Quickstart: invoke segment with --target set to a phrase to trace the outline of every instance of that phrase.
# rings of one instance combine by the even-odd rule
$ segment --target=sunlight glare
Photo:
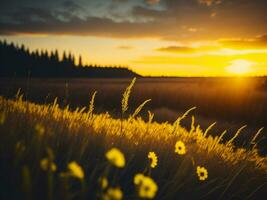
[[[241,60],[233,60],[231,63],[231,65],[227,66],[226,69],[229,73],[239,75],[243,75],[251,71],[251,67],[253,63],[249,61],[240,59]]]

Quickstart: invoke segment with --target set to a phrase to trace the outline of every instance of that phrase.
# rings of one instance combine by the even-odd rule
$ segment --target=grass
[[[237,140],[235,140],[235,145],[241,146],[252,138],[259,128],[263,127],[267,127],[267,120],[266,116],[267,108],[267,77],[241,78],[235,78],[138,78],[131,93],[130,104],[129,110],[122,116],[127,117],[129,113],[133,113],[138,106],[147,99],[152,99],[139,114],[142,118],[147,120],[147,109],[155,114],[154,121],[161,122],[167,121],[172,123],[186,110],[191,107],[196,106],[197,108],[194,112],[196,123],[200,124],[203,131],[212,123],[217,122],[214,130],[211,133],[215,136],[227,129],[229,133],[225,135],[224,139],[229,140],[242,125],[248,125]],[[72,109],[88,106],[88,101],[96,89],[97,91],[94,113],[101,113],[108,111],[114,118],[121,118],[120,105],[122,93],[131,81],[128,79],[44,79],[46,80],[32,78],[26,79],[11,78],[7,79],[2,78],[0,81],[0,95],[12,99],[19,87],[25,95],[24,99],[30,101],[41,104],[45,104],[52,103],[57,96],[59,105],[63,109],[68,103]],[[266,140],[267,136],[265,131],[259,137],[262,139],[258,145],[260,148],[259,152],[263,155],[267,154]],[[191,117],[187,117],[181,123],[185,128],[190,128],[191,121]]]
[[[257,137],[255,137],[248,148],[238,148],[233,145],[234,140],[242,133],[243,126],[237,132],[228,142],[222,143],[225,132],[218,136],[214,137],[210,135],[213,125],[206,130],[201,130],[192,117],[191,131],[180,126],[180,121],[189,116],[191,111],[187,112],[173,123],[158,123],[153,120],[153,113],[148,112],[149,120],[145,121],[137,115],[147,102],[140,105],[133,114],[127,118],[123,118],[128,109],[128,101],[131,88],[131,84],[123,95],[122,106],[122,114],[120,119],[114,119],[108,113],[98,114],[93,113],[95,96],[99,93],[94,93],[87,107],[71,110],[68,106],[60,108],[56,99],[52,104],[40,105],[23,100],[23,95],[17,94],[15,99],[6,99],[0,96],[0,175],[1,199],[122,199],[135,200],[145,196],[156,199],[206,199],[218,199],[222,200],[239,199],[261,199],[267,192],[267,158],[259,156],[257,152]],[[184,145],[185,151],[176,148]]]

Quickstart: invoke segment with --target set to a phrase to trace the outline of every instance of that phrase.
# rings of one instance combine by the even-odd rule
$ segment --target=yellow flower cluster
[[[102,189],[104,189],[108,187],[108,179],[106,177],[102,177],[99,179],[99,183]]]
[[[84,172],[81,166],[77,164],[77,163],[73,161],[74,162],[70,162],[68,165],[68,168],[71,176],[72,175],[74,177],[81,179],[85,178],[84,177]]]
[[[45,129],[43,125],[39,124],[36,124],[34,128],[36,133],[41,136],[45,133]]]
[[[137,186],[138,192],[139,197],[144,198],[150,199],[154,198],[157,192],[158,188],[157,184],[155,182],[152,178],[149,177],[139,173],[140,174],[136,174],[134,178],[134,184]]]
[[[4,113],[3,111],[0,115],[0,125],[4,124],[5,122],[5,118],[6,118]]]
[[[151,168],[155,168],[156,167],[158,163],[158,159],[156,154],[154,153],[156,152],[149,152],[148,155],[149,161],[150,159],[150,164]]]
[[[106,157],[109,161],[110,163],[119,168],[121,168],[125,166],[125,159],[124,155],[120,150],[116,148],[114,148],[110,149],[106,154]]]
[[[40,161],[40,166],[42,170],[47,171],[51,170],[52,172],[56,171],[57,167],[55,163],[54,162],[49,160],[50,159],[45,158]]]
[[[105,200],[121,200],[123,197],[123,193],[120,188],[116,187],[117,188],[108,188],[105,194],[104,194],[102,199]]]

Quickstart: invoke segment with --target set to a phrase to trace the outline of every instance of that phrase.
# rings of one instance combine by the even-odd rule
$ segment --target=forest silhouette
[[[48,52],[47,50],[39,50],[31,51],[23,45],[19,46],[14,44],[13,42],[9,43],[5,41],[0,41],[0,77],[35,77],[42,78],[48,77],[59,78],[63,77],[86,78],[111,78],[136,77],[141,76],[126,67],[118,66],[114,66],[86,65],[83,64],[81,55],[79,56],[77,64],[74,56],[71,52],[67,53],[64,50],[62,57],[60,57],[58,50]]]

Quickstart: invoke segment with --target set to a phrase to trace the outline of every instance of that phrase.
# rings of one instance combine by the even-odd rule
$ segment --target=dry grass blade
[[[121,105],[122,107],[122,113],[125,113],[128,109],[128,103],[131,91],[133,86],[134,86],[136,79],[137,78],[133,78],[133,79],[130,84],[126,89],[123,94],[122,99]]]
[[[137,116],[146,104],[151,101],[151,99],[147,99],[149,100],[146,100],[136,108],[132,116],[130,117],[135,118]]]
[[[195,118],[192,114],[191,126],[190,133],[193,133],[195,130]]]
[[[148,123],[150,124],[152,121],[154,117],[154,113],[153,113],[150,111],[148,111]]]
[[[228,145],[232,144],[234,140],[238,137],[242,130],[248,126],[246,125],[243,126],[237,130],[237,131],[233,138],[230,138],[232,139],[228,141],[227,144]]]
[[[173,124],[173,129],[172,134],[174,134],[177,129],[178,126],[179,128],[180,124],[181,120],[182,120],[187,117],[188,114],[192,111],[196,109],[196,107],[193,107],[189,109],[180,117],[178,117],[178,118]]]
[[[204,133],[204,137],[206,137],[208,133],[216,124],[216,122],[213,123],[206,129]]]
[[[252,145],[256,144],[256,140],[261,133],[264,128],[265,127],[263,127],[259,129],[251,141],[251,144],[254,144]]]
[[[192,111],[196,109],[196,107],[193,107],[191,108],[185,112],[182,116],[178,118],[175,122],[177,125],[180,125],[181,120],[182,120],[187,117],[188,114]]]
[[[89,108],[88,112],[89,118],[91,118],[94,110],[94,107],[95,97],[97,93],[97,91],[95,91],[92,96],[89,104]]]

